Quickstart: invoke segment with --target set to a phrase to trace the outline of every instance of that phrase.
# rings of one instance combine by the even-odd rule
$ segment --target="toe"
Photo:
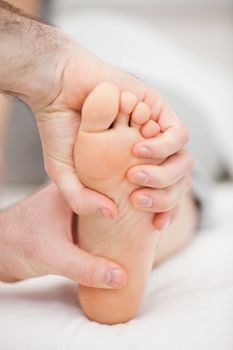
[[[150,116],[150,110],[148,106],[143,102],[139,102],[135,108],[132,114],[131,119],[131,126],[140,128],[142,124],[146,123],[149,120]]]
[[[141,131],[142,136],[146,138],[150,138],[154,137],[160,132],[160,128],[158,124],[158,123],[153,120],[149,120],[142,126]]]
[[[82,110],[81,130],[89,132],[98,132],[106,130],[109,128],[115,119],[119,111],[120,93],[116,86],[107,82],[105,82],[100,84],[89,94],[84,103]]]
[[[114,126],[121,125],[129,125],[130,117],[130,115],[136,106],[137,100],[136,96],[129,92],[124,92],[121,94],[120,101],[120,110],[118,115],[115,121]]]
[[[124,92],[121,94],[120,103],[120,108],[121,112],[125,113],[126,114],[131,114],[135,107],[137,103],[137,97],[133,94],[129,92]]]

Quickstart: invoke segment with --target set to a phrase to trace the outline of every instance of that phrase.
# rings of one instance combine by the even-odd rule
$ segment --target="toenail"
[[[139,184],[143,185],[148,183],[149,181],[149,177],[147,173],[146,175],[146,173],[142,171],[139,171],[135,173],[133,177],[133,181],[137,184]]]
[[[107,273],[107,284],[111,286],[112,287],[116,288],[122,286],[123,278],[124,277],[122,271],[116,268],[112,269]]]
[[[150,149],[144,146],[139,146],[141,147],[138,147],[136,152],[137,154],[138,155],[144,157],[150,157],[152,154]]]
[[[105,217],[113,219],[111,218],[113,218],[112,214],[110,210],[105,208],[102,208],[98,210],[99,214]]]
[[[138,206],[142,208],[147,208],[152,207],[153,202],[151,197],[150,197],[147,195],[141,195],[138,197],[137,204]]]

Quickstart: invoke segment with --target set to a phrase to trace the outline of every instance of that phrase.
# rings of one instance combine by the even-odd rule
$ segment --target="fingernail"
[[[147,208],[152,207],[153,202],[151,197],[150,197],[146,195],[141,195],[138,197],[137,204],[138,206],[142,208]]]
[[[141,184],[143,185],[147,183],[148,183],[149,179],[149,177],[146,173],[142,171],[139,171],[135,173],[133,177],[133,181],[137,184]]]
[[[102,208],[98,210],[99,214],[103,216],[111,219],[113,218],[112,214],[110,210],[105,208]]]
[[[152,154],[150,149],[144,146],[139,146],[141,147],[138,147],[136,152],[137,154],[138,155],[144,157],[150,157]]]
[[[164,223],[163,230],[166,230],[171,223],[171,218],[167,218]]]
[[[121,286],[124,280],[124,276],[121,270],[115,268],[108,271],[107,278],[107,284],[111,286],[112,287],[116,288]]]

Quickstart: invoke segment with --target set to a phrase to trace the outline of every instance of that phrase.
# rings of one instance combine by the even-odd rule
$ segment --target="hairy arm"
[[[64,65],[64,52],[69,44],[69,39],[55,28],[40,21],[7,3],[0,0],[0,90],[1,92],[15,96],[28,104],[33,109],[42,108],[41,104],[47,104],[51,101],[58,95],[60,87],[58,83],[61,78]],[[63,56],[62,64],[60,64],[60,56]],[[52,61],[53,70],[49,69]]]
[[[4,142],[7,130],[8,124],[8,117],[10,113],[11,99],[8,98],[2,95],[2,97],[0,94],[0,188],[1,186],[1,182],[3,178],[4,170]],[[39,13],[39,10],[41,2],[40,0],[10,0],[9,3],[13,4],[11,5],[16,5],[21,9],[32,15],[35,15]],[[8,3],[6,6],[9,7]],[[0,24],[1,25],[2,21]]]

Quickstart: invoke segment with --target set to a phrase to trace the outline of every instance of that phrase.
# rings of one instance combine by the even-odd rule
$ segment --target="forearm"
[[[25,14],[19,10],[0,0],[0,91],[17,97],[33,107],[34,109],[43,107],[41,103],[45,104],[51,101],[58,95],[60,86],[58,81],[61,79],[63,70],[65,53],[69,51],[70,43],[69,39],[65,36],[57,29],[41,22]]]
[[[5,132],[5,130],[7,126],[7,118],[9,114],[10,106],[10,101],[6,98],[5,97],[0,95],[0,150],[2,149],[2,145],[4,140]]]
[[[2,275],[6,276],[10,276],[9,263],[7,257],[8,253],[9,254],[8,250],[8,246],[6,242],[6,237],[8,236],[11,226],[11,222],[14,221],[13,219],[10,223],[9,221],[9,211],[3,211],[1,212],[0,213],[0,280],[4,280],[4,278],[2,278]]]
[[[0,197],[1,195],[1,184],[4,171],[4,145],[6,132],[7,128],[7,124],[10,107],[10,103],[6,97],[0,95]]]
[[[41,4],[41,0],[8,0],[6,1],[12,5],[24,10],[27,13],[31,15],[39,15]]]

